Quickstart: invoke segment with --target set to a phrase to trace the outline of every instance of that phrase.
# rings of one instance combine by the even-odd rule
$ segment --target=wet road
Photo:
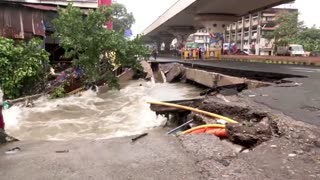
[[[222,73],[232,70],[238,71],[237,76],[241,76],[241,72],[246,72],[251,71],[252,73],[261,74],[261,72],[286,74],[289,78],[285,79],[302,84],[298,86],[294,87],[279,87],[276,85],[268,87],[244,91],[241,95],[249,97],[255,101],[266,105],[298,120],[320,126],[320,98],[319,94],[320,90],[320,67],[291,65],[282,65],[272,64],[225,61],[182,61],[172,58],[159,58],[157,62],[178,62],[186,64],[189,64],[201,67],[210,67],[218,70]],[[300,77],[292,77],[294,76],[302,76]]]

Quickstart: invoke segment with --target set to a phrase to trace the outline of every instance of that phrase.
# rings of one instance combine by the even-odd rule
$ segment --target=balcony
[[[274,13],[263,13],[263,16],[266,17],[275,17],[277,15]]]
[[[252,26],[257,26],[258,24],[258,18],[254,18],[252,21]]]
[[[236,28],[236,23],[233,23],[232,26],[232,30],[235,30]]]
[[[198,40],[193,41],[196,43],[203,44],[208,42],[202,39],[198,39]]]
[[[245,21],[244,27],[246,28],[250,27],[250,21]]]

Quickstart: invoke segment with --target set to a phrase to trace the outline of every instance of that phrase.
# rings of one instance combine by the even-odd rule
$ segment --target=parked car
[[[302,45],[296,44],[291,44],[288,46],[281,46],[277,48],[277,50],[276,55],[279,56],[304,56],[305,52]]]

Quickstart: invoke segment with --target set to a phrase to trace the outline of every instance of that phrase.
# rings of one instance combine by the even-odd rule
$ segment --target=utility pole
[[[98,0],[98,7],[100,7],[104,5],[107,6],[111,6],[112,2],[112,0]],[[110,19],[107,23],[107,29],[110,29],[108,30],[112,29],[112,23]]]

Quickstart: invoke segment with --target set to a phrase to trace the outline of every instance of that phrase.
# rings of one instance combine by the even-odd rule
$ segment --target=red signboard
[[[112,2],[112,0],[98,0],[98,5],[99,7],[105,5],[107,6],[111,6]],[[107,22],[107,27],[108,29],[112,29],[112,22],[110,21]]]

